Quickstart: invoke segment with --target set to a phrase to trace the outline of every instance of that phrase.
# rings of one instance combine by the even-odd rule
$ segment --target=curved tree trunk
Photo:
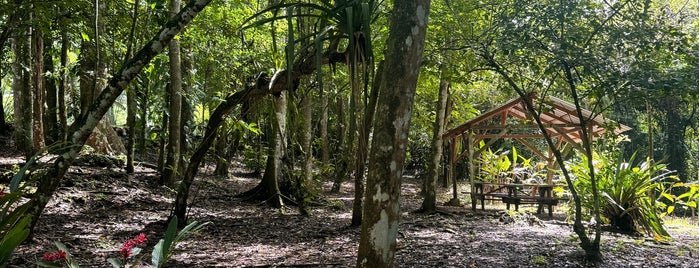
[[[77,118],[68,131],[69,145],[74,145],[64,147],[64,151],[59,155],[51,166],[39,177],[38,189],[27,204],[28,208],[25,215],[29,220],[29,229],[33,230],[43,210],[62,180],[71,164],[76,158],[79,152],[98,123],[124,89],[135,77],[169,42],[175,36],[205,7],[209,4],[212,0],[192,0],[178,15],[167,22],[151,41],[144,45],[135,57],[125,63],[119,71],[112,76],[105,88],[95,100],[88,111]]]
[[[369,161],[363,220],[358,254],[357,267],[392,267],[396,248],[396,238],[400,216],[399,201],[401,190],[401,181],[407,145],[411,114],[425,38],[427,19],[430,7],[430,0],[395,0],[390,25],[390,34],[386,42],[387,51],[384,70],[380,74],[382,79],[379,89],[379,99],[376,113],[381,115],[376,120]]]

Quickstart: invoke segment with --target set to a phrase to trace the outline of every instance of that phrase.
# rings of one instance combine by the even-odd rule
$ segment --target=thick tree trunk
[[[86,116],[92,105],[97,99],[107,82],[106,65],[101,58],[103,48],[100,44],[100,36],[104,28],[102,20],[96,19],[92,26],[94,31],[92,34],[90,41],[83,40],[81,44],[80,55],[80,106],[81,116]],[[99,121],[99,127],[94,130],[85,144],[91,147],[97,152],[103,154],[125,154],[126,151],[123,143],[114,130],[107,119]],[[104,4],[97,3],[95,15],[98,19],[105,7]]]
[[[30,66],[29,44],[28,39],[25,34],[26,30],[22,29],[21,31],[17,31],[18,37],[12,39],[12,47],[15,57],[12,64],[13,74],[13,82],[12,86],[14,99],[13,103],[14,107],[14,138],[18,149],[22,151],[28,160],[34,153],[33,147],[32,130],[32,92],[30,86],[30,74],[24,66]]]
[[[424,44],[430,0],[395,0],[390,25],[390,34],[387,40],[387,51],[384,69],[381,73],[377,111],[381,116],[377,117],[369,159],[367,185],[366,189],[363,220],[358,253],[357,267],[392,267],[396,248],[396,238],[400,216],[399,203],[402,176],[410,124],[411,114]]]
[[[179,42],[176,38],[169,43],[169,59],[170,89],[169,114],[167,156],[161,183],[169,187],[173,187],[175,183],[175,178],[179,169],[180,156],[181,126],[182,79],[181,54]],[[170,5],[170,15],[175,16],[180,8],[181,0],[171,0]]]
[[[43,40],[43,33],[41,29],[37,27],[32,27],[32,57],[33,61],[32,64],[33,68],[32,75],[32,90],[33,92],[32,115],[33,146],[35,151],[41,150],[45,145],[43,122],[43,98],[44,94],[43,77],[43,67],[44,63],[43,54],[44,53],[43,48],[44,47]]]
[[[107,85],[84,115],[79,116],[71,126],[68,132],[69,144],[75,146],[66,146],[64,151],[57,157],[54,163],[39,179],[38,187],[28,204],[28,209],[25,217],[29,218],[30,230],[33,230],[44,208],[61,182],[71,164],[75,159],[95,127],[124,89],[156,55],[160,53],[169,42],[175,36],[205,7],[209,4],[212,0],[193,0],[174,18],[170,19],[151,41],[144,45],[134,58],[126,62],[118,72],[114,74]]]
[[[431,160],[428,164],[428,173],[425,179],[423,192],[425,200],[424,198],[421,208],[422,212],[431,213],[436,211],[436,186],[439,174],[440,165],[442,157],[443,143],[442,136],[444,129],[446,113],[446,106],[449,93],[449,89],[450,85],[448,80],[444,76],[444,70],[442,76],[440,83],[439,94],[436,109],[436,116],[433,128],[433,133],[431,147]]]

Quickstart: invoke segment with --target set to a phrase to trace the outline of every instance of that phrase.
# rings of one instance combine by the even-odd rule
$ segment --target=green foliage
[[[13,177],[9,186],[9,194],[4,187],[0,189],[2,193],[0,199],[0,234],[3,238],[0,242],[0,266],[6,265],[6,263],[10,261],[15,248],[27,238],[30,232],[28,224],[30,219],[24,216],[29,206],[28,202],[18,205],[22,196],[28,192],[28,186],[35,182],[38,176],[34,176],[34,174],[44,169],[45,165],[41,164],[37,164],[37,157],[45,153],[46,151],[54,149],[62,145],[54,145],[41,150],[36,154],[30,157],[28,161],[21,167]]]
[[[199,224],[197,221],[193,221],[177,233],[178,217],[173,217],[169,224],[165,234],[165,237],[159,241],[153,249],[151,262],[153,267],[161,268],[171,257],[177,244],[186,236],[197,232],[210,223],[208,222]]]
[[[664,184],[675,182],[676,178],[663,164],[654,163],[648,160],[641,162],[638,166],[634,166],[635,154],[627,162],[620,156],[615,157],[602,154],[594,154],[594,161],[597,174],[598,188],[603,198],[600,205],[600,213],[604,220],[608,221],[613,227],[625,232],[633,232],[642,231],[659,241],[665,241],[671,239],[664,227],[661,217],[654,201],[653,193],[659,193],[665,189]],[[593,206],[589,172],[586,156],[582,156],[580,160],[570,164],[571,171],[576,175],[575,187],[579,190],[584,207],[592,210]]]
[[[498,180],[505,179],[512,181],[513,180],[519,180],[522,172],[527,169],[531,169],[530,159],[518,154],[516,147],[513,146],[511,150],[511,156],[509,151],[503,151],[499,149],[494,152],[489,148],[481,152],[481,158],[479,159],[481,167],[481,173],[485,176],[480,179],[486,182],[497,182]],[[479,144],[481,148],[486,144],[482,140]],[[520,159],[522,163],[518,165]]]

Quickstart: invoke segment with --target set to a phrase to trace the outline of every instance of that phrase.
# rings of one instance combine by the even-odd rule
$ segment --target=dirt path
[[[228,180],[206,176],[193,186],[194,206],[189,215],[195,220],[212,222],[204,231],[185,240],[167,266],[177,267],[353,267],[356,260],[359,229],[349,227],[352,203],[351,182],[343,185],[341,194],[325,194],[329,204],[313,207],[313,216],[300,216],[292,206],[284,214],[263,204],[246,202],[233,196],[256,185],[257,179],[240,176]],[[149,252],[163,233],[173,197],[172,190],[157,186],[157,174],[150,169],[139,167],[135,176],[127,176],[122,169],[74,167],[40,220],[34,240],[17,248],[12,267],[30,267],[48,251],[54,251],[53,241],[63,241],[83,267],[111,267],[105,259],[117,256],[123,242],[143,231],[148,238],[145,252]],[[396,261],[398,267],[594,267],[582,260],[576,241],[562,214],[558,214],[552,219],[540,219],[527,213],[514,215],[515,223],[502,223],[503,212],[495,210],[482,212],[463,208],[443,208],[448,214],[427,215],[412,213],[419,207],[418,182],[410,180],[403,182],[402,216]],[[598,267],[699,267],[699,231],[695,228],[669,226],[677,241],[667,245],[658,245],[645,238],[608,234],[603,237],[604,262]],[[210,170],[201,173],[211,174]]]

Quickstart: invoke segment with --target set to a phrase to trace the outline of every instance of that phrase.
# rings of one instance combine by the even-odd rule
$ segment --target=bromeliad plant
[[[667,170],[665,165],[646,160],[634,166],[635,154],[628,161],[624,161],[621,156],[609,156],[601,154],[593,154],[596,171],[597,169],[598,188],[601,195],[600,212],[601,217],[615,228],[624,232],[643,232],[651,236],[658,241],[667,241],[672,239],[665,229],[658,208],[655,204],[655,196],[662,192],[666,189],[665,184],[671,184],[677,180],[672,171]],[[581,161],[570,163],[570,167],[576,176],[575,187],[579,189],[584,207],[592,210],[593,205],[587,158],[583,155]]]

